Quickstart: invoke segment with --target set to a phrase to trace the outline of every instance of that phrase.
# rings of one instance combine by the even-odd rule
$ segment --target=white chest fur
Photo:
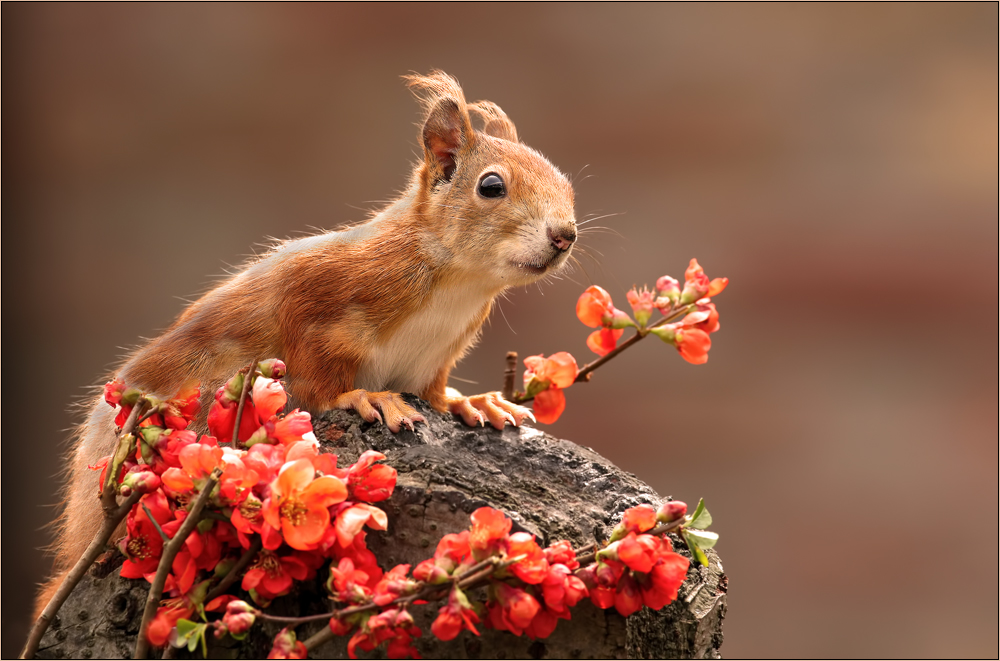
[[[458,358],[477,336],[469,331],[470,324],[479,316],[494,294],[474,285],[461,284],[435,290],[428,301],[398,327],[391,336],[376,345],[355,376],[355,387],[371,391],[391,390],[397,392],[419,393],[430,384],[437,373],[449,360]]]

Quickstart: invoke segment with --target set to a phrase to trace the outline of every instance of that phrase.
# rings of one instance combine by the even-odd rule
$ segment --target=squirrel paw
[[[394,433],[399,432],[403,424],[413,432],[415,422],[426,422],[425,418],[416,410],[407,404],[398,393],[387,392],[371,392],[361,389],[357,389],[338,396],[330,408],[348,410],[353,409],[369,422],[382,421]]]
[[[536,420],[530,409],[506,401],[499,392],[495,391],[479,395],[471,396],[451,396],[446,399],[449,412],[460,416],[468,426],[484,425],[487,419],[495,429],[503,429],[507,422],[514,426],[519,426],[525,419]]]

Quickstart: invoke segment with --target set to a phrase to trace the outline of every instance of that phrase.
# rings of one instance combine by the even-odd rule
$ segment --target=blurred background
[[[670,5],[89,5],[2,4],[4,296],[9,451],[4,471],[3,657],[15,655],[25,639],[32,592],[50,566],[43,548],[62,479],[57,475],[74,403],[132,346],[167,326],[191,299],[265,240],[356,221],[403,186],[417,154],[417,108],[398,76],[440,67],[460,79],[469,99],[493,99],[511,115],[523,139],[576,179],[578,217],[612,214],[585,226],[580,269],[557,281],[513,292],[494,314],[480,345],[456,370],[463,391],[499,388],[507,349],[524,355],[569,350],[583,363],[592,359],[573,307],[583,287],[601,283],[626,308],[624,291],[668,273],[680,278],[691,256],[732,283],[718,301],[722,322],[707,365],[692,367],[655,339],[640,344],[568,392],[568,412],[546,431],[593,448],[668,496],[710,505],[730,586],[723,652],[728,657],[996,657],[998,538],[998,93],[996,4]]]

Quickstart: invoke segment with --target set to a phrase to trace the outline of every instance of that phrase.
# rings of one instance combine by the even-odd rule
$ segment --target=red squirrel
[[[565,265],[577,236],[572,185],[543,155],[519,142],[515,126],[498,106],[488,101],[467,103],[457,81],[441,71],[404,77],[422,103],[424,113],[420,137],[423,153],[404,192],[366,222],[347,229],[285,241],[192,303],[164,333],[130,355],[116,375],[125,384],[165,398],[194,378],[202,387],[201,430],[215,391],[251,360],[278,357],[287,364],[286,388],[293,401],[307,410],[354,409],[368,421],[382,420],[393,432],[424,419],[396,393],[415,392],[438,411],[457,413],[467,424],[518,425],[533,414],[528,409],[505,401],[497,391],[467,398],[446,387],[450,370],[476,340],[497,296],[509,287],[531,283]],[[101,526],[96,476],[86,468],[112,452],[115,442],[114,410],[98,398],[77,434],[65,496],[65,510],[59,523],[54,576],[43,588],[35,608],[39,613]],[[481,131],[473,128],[473,115],[483,123]]]

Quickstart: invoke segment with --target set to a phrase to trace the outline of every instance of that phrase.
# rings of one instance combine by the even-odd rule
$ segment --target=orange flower
[[[502,512],[489,507],[481,507],[473,512],[470,517],[473,524],[470,533],[469,544],[474,556],[478,560],[488,557],[498,551],[502,542],[510,531],[513,522]]]
[[[561,390],[573,384],[578,373],[578,368],[574,357],[567,352],[559,352],[545,359],[542,355],[525,357],[524,363],[527,368],[523,377],[527,394],[534,397],[533,409],[538,422],[550,424],[557,420],[565,408],[565,397]]]
[[[597,285],[593,285],[585,290],[578,300],[576,311],[577,315],[581,322],[590,327],[597,328],[605,324],[604,318],[613,314],[614,308],[611,297],[606,290]]]
[[[711,340],[708,334],[704,331],[697,328],[689,328],[687,329],[677,329],[675,335],[677,348],[683,358],[690,363],[695,364],[702,364],[708,361],[708,352],[711,347]]]
[[[265,521],[276,529],[280,529],[286,542],[293,548],[301,550],[310,550],[317,547],[330,523],[329,506],[344,501],[347,495],[346,485],[340,480],[332,476],[315,477],[315,468],[309,460],[304,458],[284,464],[271,487],[271,495],[265,502],[263,513]]]
[[[542,355],[525,357],[524,362],[526,369],[524,376],[525,387],[530,389],[530,382],[534,379],[538,381],[547,381],[560,388],[567,388],[573,384],[579,371],[574,357],[567,352],[558,352],[545,359]]]
[[[623,333],[624,329],[614,329],[604,328],[590,334],[587,339],[587,346],[595,353],[601,356],[605,355],[616,348],[617,342]]]

